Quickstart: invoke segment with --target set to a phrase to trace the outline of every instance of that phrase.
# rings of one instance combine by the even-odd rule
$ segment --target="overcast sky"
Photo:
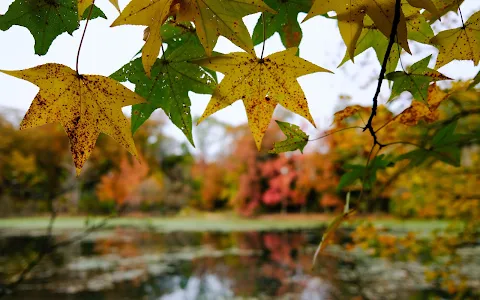
[[[355,60],[355,64],[348,62],[340,68],[336,68],[344,56],[345,48],[336,25],[336,21],[318,16],[302,24],[303,38],[300,48],[301,57],[332,71],[336,74],[320,73],[300,77],[299,81],[306,95],[313,118],[319,128],[326,128],[331,124],[333,112],[353,103],[370,104],[375,88],[375,84],[380,68],[373,50],[366,51]],[[143,26],[130,26],[108,27],[119,14],[107,0],[97,0],[96,4],[104,11],[109,20],[97,19],[90,22],[82,49],[79,71],[84,74],[98,74],[108,76],[132,59],[143,45]],[[85,23],[83,20],[79,29],[71,36],[65,33],[56,38],[47,54],[41,57],[34,54],[34,39],[26,28],[15,26],[4,32],[0,31],[0,69],[7,70],[23,69],[49,62],[61,63],[74,68],[78,46]],[[0,106],[16,108],[26,112],[38,89],[35,85],[0,73]],[[450,63],[439,70],[449,77],[456,79],[471,78],[478,70],[471,61]],[[238,101],[233,105],[213,115],[217,118],[233,124],[238,124],[247,122],[245,110],[241,101]],[[437,51],[433,47],[411,42],[412,52],[417,53],[414,57],[407,54],[402,56],[403,65],[409,65],[433,52],[435,58]],[[193,116],[201,115],[207,104],[210,96],[191,93],[192,109]],[[480,0],[466,0],[461,7],[465,21],[475,11],[480,9]],[[283,50],[278,33],[266,42],[265,55]],[[240,50],[222,36],[214,50],[225,53]],[[294,119],[312,136],[317,136],[321,133],[300,117]],[[243,19],[251,33],[260,15],[256,14]],[[186,141],[181,131],[172,125],[168,128],[169,134]],[[13,0],[0,0],[0,14],[4,14]],[[388,85],[384,82],[380,101],[384,103],[388,96]],[[398,110],[408,105],[409,101],[397,101],[393,109]],[[459,18],[451,12],[447,19],[455,20],[454,27],[459,25]],[[351,102],[339,101],[339,95],[348,95],[352,97]],[[119,0],[122,9],[129,0]],[[262,50],[260,45],[256,47],[257,55]],[[300,14],[298,18],[302,20],[306,14]],[[278,105],[276,113],[283,109]],[[440,25],[434,28],[445,28]],[[432,59],[431,68],[435,64]],[[419,48],[425,51],[417,52]]]

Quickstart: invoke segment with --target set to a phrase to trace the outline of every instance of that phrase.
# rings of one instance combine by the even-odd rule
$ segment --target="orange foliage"
[[[129,197],[134,190],[139,186],[142,181],[148,175],[149,169],[148,165],[140,155],[137,160],[135,159],[130,159],[125,156],[123,156],[120,162],[119,169],[115,171],[112,171],[102,177],[100,182],[96,190],[97,195],[100,201],[109,201],[113,200],[118,204],[123,204],[127,202],[130,204],[139,204],[137,199]]]

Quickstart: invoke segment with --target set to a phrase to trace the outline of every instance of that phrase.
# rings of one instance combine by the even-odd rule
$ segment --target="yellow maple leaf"
[[[254,55],[253,43],[246,27],[242,20],[243,16],[259,12],[264,12],[277,13],[260,0],[180,0],[180,8],[176,18],[178,22],[194,21],[197,34],[209,57],[212,53],[213,49],[220,35],[225,37],[244,50]]]
[[[447,64],[453,60],[472,60],[475,66],[479,64],[480,58],[480,11],[472,15],[465,24],[465,26],[453,29],[442,31],[430,40],[431,44],[435,46],[439,49],[439,54],[437,58],[437,62],[435,68],[437,69]]]
[[[347,47],[349,55],[353,59],[357,42],[363,28],[363,22],[365,15],[368,15],[373,21],[376,26],[385,36],[389,37],[391,32],[395,11],[395,0],[315,0],[312,7],[304,20],[305,21],[317,15],[325,14],[331,11],[335,11],[337,15],[338,25],[343,39]],[[407,28],[404,14],[400,11],[400,20],[397,29],[398,42],[400,46],[410,53],[407,38]],[[438,12],[434,4],[429,0],[406,0],[410,5],[419,8],[424,8],[436,14]]]
[[[364,108],[365,107],[363,107],[359,105],[352,105],[354,106],[349,106],[342,110],[335,113],[334,114],[334,121],[331,123],[339,123],[346,118],[347,118],[353,115]]]
[[[305,75],[317,72],[331,72],[296,56],[298,48],[290,48],[283,51],[275,53],[263,59],[244,52],[238,52],[222,55],[200,60],[196,62],[200,65],[225,74],[224,78],[215,90],[209,103],[198,123],[214,113],[230,105],[239,99],[243,100],[247,114],[249,126],[252,132],[258,149],[260,149],[262,140],[276,106],[278,104],[305,118],[315,126],[314,122],[310,114],[305,96],[296,78]]]
[[[451,93],[447,93],[442,90],[434,83],[428,87],[428,96],[427,100],[428,106],[423,103],[419,101],[412,101],[411,106],[406,109],[393,119],[405,125],[410,126],[416,125],[421,119],[428,123],[431,123],[439,119],[439,111],[437,110],[441,103],[449,97]]]
[[[0,70],[0,72],[25,80],[37,85],[40,89],[20,125],[20,129],[32,128],[50,123],[60,122],[64,128],[70,140],[71,151],[78,175],[81,169],[94,147],[100,132],[106,133],[113,138],[135,156],[136,151],[129,123],[121,111],[121,107],[145,102],[145,100],[116,81],[110,78],[98,75],[80,75],[70,68],[60,64],[49,63],[28,69],[16,71],[8,71]]]
[[[147,34],[145,37],[146,42],[142,50],[142,61],[146,74],[150,77],[150,71],[158,56],[159,55],[162,43],[161,33],[161,27],[166,20],[171,14],[171,8],[173,0],[134,0],[128,4],[117,19],[111,24],[111,27],[130,24],[131,25],[141,25],[148,26]]]

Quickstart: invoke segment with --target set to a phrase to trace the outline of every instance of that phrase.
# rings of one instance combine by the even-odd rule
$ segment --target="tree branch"
[[[397,32],[397,28],[400,21],[401,4],[401,0],[396,0],[395,7],[395,12],[388,44],[382,65],[379,77],[375,94],[373,98],[372,112],[371,113],[367,123],[363,130],[364,131],[368,129],[374,141],[374,145],[379,145],[380,149],[384,147],[378,140],[374,129],[372,125],[372,121],[376,114],[378,105],[378,99],[382,84],[386,71],[388,61],[395,39]]]

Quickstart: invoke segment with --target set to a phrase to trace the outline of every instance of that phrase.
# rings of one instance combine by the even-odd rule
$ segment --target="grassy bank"
[[[215,213],[190,216],[164,217],[122,217],[109,220],[105,228],[111,228],[119,226],[149,229],[166,232],[175,231],[251,231],[309,229],[325,226],[332,220],[333,216],[314,214],[316,215],[268,215],[255,218],[242,218],[230,213]],[[400,220],[389,218],[362,217],[353,219],[343,225],[352,226],[366,221],[395,230],[418,231],[427,231],[446,228],[450,222],[441,220]],[[0,230],[4,231],[15,230],[36,230],[47,229],[49,222],[49,216],[39,217],[8,218],[0,219]],[[94,224],[101,221],[101,217],[90,218],[79,216],[69,216],[67,217],[58,217],[54,224],[54,230],[81,230],[85,228],[88,220],[89,224]]]

